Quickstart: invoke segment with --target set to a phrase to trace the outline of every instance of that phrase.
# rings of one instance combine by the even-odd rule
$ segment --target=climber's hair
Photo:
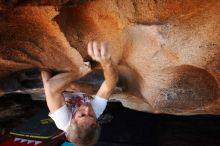
[[[80,128],[75,120],[72,119],[71,123],[66,132],[66,136],[68,140],[78,146],[90,146],[94,145],[98,141],[100,134],[101,128],[99,124],[97,123],[93,126],[89,126],[85,128]]]

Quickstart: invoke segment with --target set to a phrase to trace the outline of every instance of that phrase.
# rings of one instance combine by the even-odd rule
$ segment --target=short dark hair
[[[100,123],[96,123],[96,124],[97,125],[84,128],[80,128],[77,123],[73,118],[71,122],[71,123],[66,132],[66,136],[68,140],[78,146],[91,146],[95,144],[98,140],[100,135],[101,129],[101,128],[99,124]]]

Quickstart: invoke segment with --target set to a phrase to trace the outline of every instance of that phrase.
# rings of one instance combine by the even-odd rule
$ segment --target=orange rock
[[[123,101],[124,105],[137,110],[146,111],[155,113],[186,114],[199,114],[203,113],[214,114],[219,114],[220,110],[220,89],[220,39],[220,1],[216,0],[206,0],[202,1],[182,0],[178,1],[168,0],[151,0],[147,1],[137,0],[127,0],[123,1],[117,0],[96,0],[86,2],[73,7],[63,6],[58,13],[53,6],[42,7],[40,6],[29,6],[17,7],[12,10],[6,9],[0,10],[0,67],[2,76],[18,70],[29,68],[44,68],[62,71],[79,69],[83,64],[83,60],[92,60],[87,56],[86,45],[90,40],[108,40],[112,45],[113,58],[114,62],[118,64],[123,81],[126,86],[122,93],[117,93],[111,97]],[[91,87],[90,91],[95,91]]]

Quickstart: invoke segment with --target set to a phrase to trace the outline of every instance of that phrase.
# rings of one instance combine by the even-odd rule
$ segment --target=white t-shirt
[[[66,132],[71,122],[72,116],[72,112],[70,108],[65,104],[65,105],[61,107],[54,112],[53,113],[49,113],[49,115],[54,121],[57,127],[62,130]],[[107,105],[107,100],[103,98],[97,96],[96,95],[92,101],[91,99],[91,104],[94,111],[96,115],[97,120],[99,117],[104,111]]]

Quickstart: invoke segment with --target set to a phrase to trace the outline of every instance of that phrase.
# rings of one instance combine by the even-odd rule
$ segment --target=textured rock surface
[[[13,72],[29,68],[48,68],[56,71],[71,70],[77,70],[83,65],[83,61],[89,61],[90,59],[87,54],[86,49],[86,45],[89,40],[107,40],[112,44],[113,54],[112,58],[119,66],[122,82],[125,86],[122,93],[116,93],[112,98],[122,100],[124,105],[137,110],[141,110],[156,113],[158,112],[176,114],[194,114],[209,113],[218,114],[220,111],[220,47],[220,1],[216,0],[207,0],[201,1],[193,0],[163,0],[159,1],[155,0],[127,0],[123,1],[117,0],[94,0],[81,3],[76,2],[74,7],[73,1],[65,2],[65,6],[59,5],[59,11],[53,6],[16,6],[12,9],[3,5],[0,12],[0,68],[2,77],[8,75]],[[9,85],[6,86],[2,92],[10,89]],[[94,92],[96,90],[91,87],[90,91]],[[18,90],[19,86],[15,89]],[[85,90],[77,88],[79,90]]]
[[[4,76],[6,73],[23,69],[36,67],[41,68],[48,68],[58,70],[70,70],[73,68],[78,69],[83,63],[82,58],[78,52],[70,46],[68,42],[56,23],[52,21],[53,17],[58,14],[53,7],[19,7],[12,9],[2,10],[0,16],[1,21],[0,28],[0,34],[1,48],[0,52],[1,76]]]

